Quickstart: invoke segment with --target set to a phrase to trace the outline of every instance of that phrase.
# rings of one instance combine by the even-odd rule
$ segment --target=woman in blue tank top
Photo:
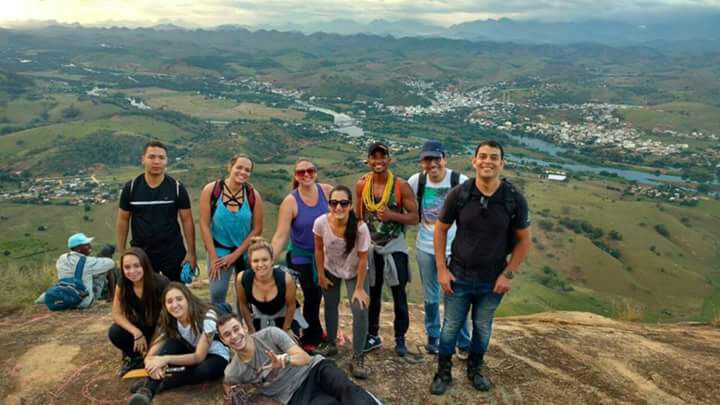
[[[316,218],[326,213],[328,209],[328,195],[332,188],[329,184],[321,184],[317,182],[317,170],[314,164],[308,159],[300,159],[295,163],[292,191],[282,202],[279,209],[277,227],[272,240],[272,247],[274,252],[282,252],[289,238],[291,243],[287,255],[287,265],[298,273],[304,298],[303,309],[303,315],[309,326],[304,332],[301,342],[305,351],[312,352],[322,339],[323,332],[319,317],[319,311],[322,295],[321,290],[317,282],[317,274],[314,263],[314,235],[312,230],[313,224]]]
[[[208,273],[211,302],[215,304],[226,303],[228,284],[233,274],[247,268],[246,254],[251,238],[262,234],[263,220],[263,203],[260,194],[247,183],[254,167],[253,161],[247,156],[239,154],[232,158],[228,167],[228,177],[209,183],[203,188],[200,199],[200,223],[201,235],[208,254]]]

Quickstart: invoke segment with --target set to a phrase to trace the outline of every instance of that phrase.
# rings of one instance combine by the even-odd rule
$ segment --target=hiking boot
[[[468,349],[466,348],[460,348],[458,347],[456,351],[456,356],[457,354],[458,359],[463,360],[463,361],[468,359],[470,354]]]
[[[443,395],[451,384],[452,382],[452,374],[451,376],[452,364],[451,357],[439,355],[438,358],[438,370],[433,379],[430,390],[432,395]]]
[[[142,356],[133,355],[135,356],[129,356],[123,357],[122,363],[120,368],[119,375],[122,376],[128,372],[132,370],[140,368],[144,368],[144,360]]]
[[[131,396],[129,400],[128,405],[150,405],[152,402],[153,394],[148,388],[142,387],[136,393]]]
[[[481,372],[483,365],[483,354],[479,353],[470,353],[467,364],[467,376],[475,389],[481,391],[488,391],[492,388],[492,384],[488,378],[483,376]]]
[[[354,354],[352,360],[350,364],[350,369],[351,375],[355,378],[363,380],[368,378],[369,373],[364,364],[364,354],[360,354],[358,355]]]
[[[140,378],[131,384],[130,388],[130,392],[134,394],[138,392],[140,388],[143,388],[148,381],[148,378]]]
[[[338,354],[338,350],[335,342],[322,342],[317,347],[313,354],[318,354],[324,357],[332,357]]]
[[[399,336],[401,337],[396,337],[396,342],[395,351],[398,356],[403,357],[408,353],[408,350],[405,341],[405,337],[403,336]]]
[[[439,352],[439,338],[432,337],[428,336],[428,342],[425,347],[426,352],[429,354],[433,355],[437,355]]]
[[[366,341],[365,345],[363,349],[363,353],[367,353],[380,348],[382,345],[382,341],[380,337],[378,336],[368,335]]]

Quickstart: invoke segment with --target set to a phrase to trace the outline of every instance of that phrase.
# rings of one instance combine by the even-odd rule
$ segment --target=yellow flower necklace
[[[373,182],[372,184],[373,175],[368,173],[365,187],[363,188],[362,199],[366,209],[370,212],[375,212],[384,207],[388,204],[392,193],[394,180],[394,175],[389,169],[387,172],[387,178],[381,200],[376,203],[373,194]]]

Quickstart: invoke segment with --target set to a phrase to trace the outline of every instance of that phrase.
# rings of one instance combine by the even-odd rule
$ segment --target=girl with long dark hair
[[[166,277],[153,271],[149,258],[141,248],[131,247],[124,252],[120,258],[120,268],[122,275],[115,290],[112,307],[112,317],[113,323],[108,332],[109,338],[113,345],[123,352],[123,364],[121,368],[121,375],[133,368],[141,367],[144,353],[148,350],[148,344],[154,333],[162,307],[161,294],[169,282]]]
[[[218,311],[198,298],[183,283],[171,282],[164,290],[162,296],[163,308],[161,312],[156,333],[144,362],[149,376],[132,386],[135,392],[130,401],[131,404],[149,404],[154,396],[160,389],[165,390],[184,385],[198,384],[222,377],[225,367],[230,359],[229,349],[217,338],[217,329]],[[171,374],[167,373],[168,367],[182,367]]]
[[[361,379],[368,378],[368,373],[364,366],[364,357],[363,350],[368,330],[368,281],[366,277],[370,234],[366,224],[358,221],[352,208],[352,194],[349,188],[339,185],[330,192],[328,213],[317,218],[314,223],[315,251],[319,282],[322,289],[325,302],[325,312],[326,328],[328,333],[327,340],[320,345],[316,353],[328,356],[338,354],[335,341],[338,327],[338,309],[342,282],[346,286],[353,317],[353,360],[350,366],[350,371],[354,377]]]

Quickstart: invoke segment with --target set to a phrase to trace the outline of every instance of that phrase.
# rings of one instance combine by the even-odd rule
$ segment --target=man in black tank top
[[[131,246],[142,248],[147,254],[155,271],[163,274],[173,281],[180,281],[181,265],[187,261],[194,269],[197,265],[196,258],[194,226],[188,192],[183,185],[165,173],[167,162],[167,147],[160,142],[154,141],[146,144],[142,158],[144,173],[125,184],[120,197],[116,229],[117,245],[121,255],[126,249],[128,229],[132,231]],[[178,215],[182,223],[182,234],[178,222]],[[185,245],[183,241],[183,233],[185,238]]]

